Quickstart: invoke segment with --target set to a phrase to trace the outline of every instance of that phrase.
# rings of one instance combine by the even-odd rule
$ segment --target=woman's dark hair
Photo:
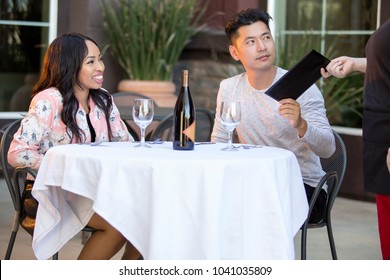
[[[269,22],[272,17],[266,12],[259,9],[258,9],[248,8],[250,9],[242,10],[233,16],[230,21],[226,24],[225,28],[225,32],[232,45],[233,43],[233,38],[236,34],[237,30],[242,26],[246,25],[250,25],[254,23],[260,21],[267,25],[268,30],[270,29],[269,26]]]
[[[71,138],[75,137],[78,142],[81,142],[83,132],[76,123],[76,115],[79,107],[79,103],[76,98],[73,91],[74,86],[82,87],[79,77],[83,62],[88,53],[86,41],[91,41],[98,46],[94,40],[84,35],[76,33],[67,33],[59,36],[51,43],[45,55],[39,80],[33,89],[32,94],[34,96],[39,92],[48,88],[53,87],[57,88],[63,97],[63,109],[61,113],[61,119],[67,127],[67,131]],[[107,123],[109,140],[111,141],[112,137],[112,133],[109,120],[112,109],[112,99],[110,94],[106,91],[102,89],[90,89],[90,96],[97,106],[104,111]]]

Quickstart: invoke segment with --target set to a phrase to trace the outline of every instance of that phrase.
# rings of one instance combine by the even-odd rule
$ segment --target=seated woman
[[[119,112],[110,95],[106,90],[102,89],[104,68],[100,51],[95,41],[81,34],[72,33],[61,35],[53,41],[46,52],[39,80],[33,89],[32,94],[33,98],[29,107],[28,113],[21,122],[21,126],[15,135],[10,147],[8,157],[10,164],[15,167],[30,167],[38,171],[42,159],[46,152],[53,146],[74,143],[87,143],[101,141],[134,141],[121,119]],[[83,247],[78,259],[111,259],[126,243],[124,236],[95,212],[87,224],[96,230]],[[128,241],[122,259],[138,259],[141,255]]]

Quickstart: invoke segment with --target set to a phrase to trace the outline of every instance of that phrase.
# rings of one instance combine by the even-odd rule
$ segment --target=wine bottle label
[[[193,123],[184,130],[183,129],[183,134],[184,134],[193,142],[195,142],[195,135],[196,125],[196,121],[193,122]]]

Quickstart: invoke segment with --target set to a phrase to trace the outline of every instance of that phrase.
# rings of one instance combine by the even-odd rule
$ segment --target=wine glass
[[[228,145],[224,148],[221,150],[226,151],[237,151],[238,149],[233,146],[232,141],[233,132],[239,123],[241,119],[241,111],[240,102],[234,102],[224,101],[221,103],[220,110],[220,118],[222,123],[224,127],[228,132]]]
[[[153,100],[151,99],[134,99],[132,115],[133,115],[133,119],[138,126],[140,127],[141,133],[141,140],[139,144],[134,147],[138,147],[151,148],[151,146],[146,144],[145,141],[145,130],[148,125],[152,122],[154,114]]]

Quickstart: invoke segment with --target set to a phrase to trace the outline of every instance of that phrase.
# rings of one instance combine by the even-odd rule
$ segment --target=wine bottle
[[[179,95],[176,102],[174,110],[174,132],[173,149],[178,150],[194,150],[196,121],[195,109],[190,92],[189,83],[188,70],[182,70],[182,84]]]

